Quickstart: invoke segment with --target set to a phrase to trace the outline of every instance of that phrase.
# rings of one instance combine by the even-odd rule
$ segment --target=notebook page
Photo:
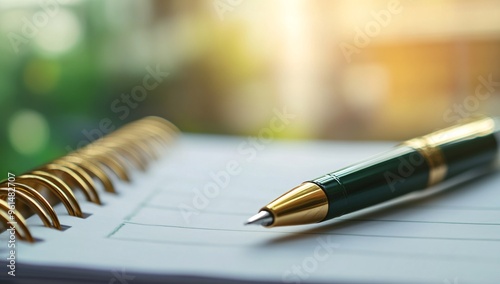
[[[148,173],[134,173],[133,184],[118,183],[119,196],[102,195],[106,206],[97,206],[82,201],[83,212],[90,214],[85,220],[68,216],[62,206],[57,206],[61,223],[70,227],[63,232],[44,228],[36,216],[28,219],[33,235],[43,240],[33,245],[22,243],[18,250],[18,276],[23,277],[23,267],[60,267],[99,271],[99,279],[119,283],[120,277],[139,282],[145,274],[159,278],[196,276],[254,281],[270,281],[287,283],[349,281],[357,283],[497,283],[500,279],[500,235],[499,174],[491,175],[424,197],[414,194],[396,202],[344,216],[335,220],[313,225],[269,229],[242,224],[261,207],[291,187],[388,149],[393,145],[388,143],[294,142],[273,141],[268,144],[259,144],[244,138],[237,138],[185,135],[162,161],[153,165]],[[6,246],[1,246],[0,252],[6,255]],[[6,243],[6,236],[2,233],[1,242]]]

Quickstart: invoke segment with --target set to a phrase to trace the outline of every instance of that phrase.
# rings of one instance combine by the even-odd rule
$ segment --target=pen
[[[249,218],[246,224],[255,224],[270,227],[316,223],[327,220],[374,205],[381,203],[414,191],[426,188],[474,169],[485,168],[493,168],[500,159],[500,118],[482,117],[475,117],[464,121],[448,128],[420,137],[403,142],[389,151],[374,157],[368,160],[339,170],[310,181],[305,182],[282,195],[262,208],[259,213]]]

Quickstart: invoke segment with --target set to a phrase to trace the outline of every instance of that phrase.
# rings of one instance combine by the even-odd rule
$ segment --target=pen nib
[[[250,218],[246,221],[245,225],[253,225],[251,224],[266,226],[270,225],[274,222],[274,218],[273,217],[269,212],[265,211],[260,211],[260,212]]]

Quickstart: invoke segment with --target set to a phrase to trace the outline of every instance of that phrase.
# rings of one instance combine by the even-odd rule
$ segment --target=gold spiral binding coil
[[[114,152],[112,153],[96,147],[87,147],[83,149],[76,152],[75,154],[81,157],[88,159],[94,159],[99,163],[103,165],[117,175],[121,180],[126,181],[130,181],[129,175],[126,170],[124,165],[118,162],[114,156]]]
[[[16,199],[18,195],[20,197],[18,198],[31,208],[40,218],[46,227],[52,227],[57,229],[61,229],[61,226],[57,216],[53,208],[41,194],[31,187],[23,184],[18,183],[14,183],[16,190]],[[0,197],[3,198],[9,193],[9,188],[4,187],[0,187]]]
[[[96,163],[92,160],[88,160],[76,155],[70,154],[55,161],[56,164],[61,160],[65,162],[73,163],[81,167],[87,171],[87,173],[96,178],[102,183],[106,192],[116,193],[114,186],[110,179],[103,169]]]
[[[0,219],[7,229],[11,225],[15,230],[15,234],[19,237],[20,240],[24,240],[29,242],[33,242],[35,241],[30,232],[27,226],[26,221],[22,215],[16,210],[11,210],[8,203],[4,200],[0,200]],[[14,215],[15,222],[12,222],[11,217],[7,212],[11,211],[13,217]]]
[[[110,150],[114,151],[114,152],[117,157],[121,157],[131,164],[136,168],[142,171],[146,171],[147,161],[134,149],[136,148],[128,147],[123,142],[117,141],[111,141],[99,140],[94,143],[95,148],[96,146],[105,150]]]
[[[45,172],[39,171],[35,171],[20,176],[16,178],[20,182],[34,187],[42,185],[55,195],[63,203],[67,210],[70,215],[78,217],[83,217],[79,204],[71,190],[62,180],[51,174]]]
[[[114,182],[110,175],[114,175],[119,179],[115,181],[129,182],[131,178],[129,171],[133,168],[144,171],[151,161],[159,159],[161,153],[171,145],[179,130],[171,123],[159,117],[150,116],[130,123],[103,137],[79,149],[17,177],[15,182],[10,182],[7,187],[7,181],[0,182],[0,219],[6,226],[11,220],[11,214],[16,218],[15,229],[19,239],[34,242],[22,213],[27,209],[38,216],[46,227],[61,229],[61,224],[52,206],[61,202],[70,216],[82,217],[83,213],[79,203],[74,194],[75,189],[81,190],[87,201],[101,205],[98,182],[104,192],[116,193]],[[16,197],[26,206],[19,211],[10,209],[9,204],[5,201],[12,186],[15,186]]]
[[[83,181],[86,185],[92,191],[92,195],[96,195],[98,199],[99,197],[96,188],[95,184],[92,178],[87,172],[84,168],[81,167],[77,164],[71,163],[64,160],[56,160],[51,163],[47,165],[51,166],[49,165],[59,165],[70,169],[74,171],[76,175],[78,175]],[[99,203],[100,205],[100,199],[99,201],[98,205]]]
[[[99,196],[96,190],[90,184],[88,179],[92,180],[89,176],[87,180],[78,175],[83,173],[80,172],[79,174],[75,170],[71,168],[72,164],[71,163],[69,168],[63,165],[52,163],[50,163],[43,166],[40,170],[50,173],[52,173],[64,180],[67,180],[68,185],[72,188],[78,188],[82,190],[88,202],[89,201],[97,204],[101,204]],[[64,175],[68,178],[63,178]]]

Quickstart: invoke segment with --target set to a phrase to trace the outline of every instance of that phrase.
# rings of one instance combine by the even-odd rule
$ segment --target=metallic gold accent
[[[20,184],[16,184],[16,199],[19,199],[21,201],[34,211],[40,218],[46,227],[52,227],[60,229],[60,224],[56,215],[53,209],[43,197],[42,195],[33,189],[28,189],[29,187]],[[4,198],[8,195],[9,189],[8,187],[0,187],[0,198]],[[44,200],[47,203],[43,203]]]
[[[133,135],[135,134],[122,132],[123,133],[119,133],[121,139],[124,140],[128,143],[133,147],[140,151],[141,154],[149,160],[154,160],[158,158],[158,156],[151,145],[151,141],[144,141],[138,140],[136,136]]]
[[[16,186],[16,190],[23,190],[31,193],[32,195],[42,207],[44,207],[45,211],[48,215],[52,221],[52,227],[57,228],[55,229],[61,230],[61,225],[59,220],[51,204],[37,191],[33,188],[27,185],[16,182],[13,184]]]
[[[33,242],[35,241],[30,232],[27,226],[26,221],[22,215],[16,210],[12,210],[10,208],[7,202],[3,200],[0,200],[0,219],[5,225],[8,229],[12,225],[15,229],[16,236],[18,236],[20,240],[24,240],[29,242]],[[11,224],[11,219],[8,213],[10,209],[12,214],[15,218],[16,222]]]
[[[143,172],[145,170],[147,165],[147,161],[135,148],[128,145],[122,141],[101,140],[103,141],[96,141],[96,145],[100,147],[106,148],[115,151],[117,155],[122,157],[134,165]]]
[[[110,151],[98,147],[90,146],[92,147],[87,147],[78,151],[77,150],[77,154],[86,159],[91,159],[95,160],[109,169],[115,174],[123,181],[130,181],[129,176],[125,168],[125,166],[118,162],[117,163],[118,158],[114,157],[114,154],[110,153]]]
[[[427,162],[429,166],[429,173],[428,186],[431,186],[440,182],[444,179],[447,173],[448,169],[444,156],[441,151],[439,147],[433,145],[424,137],[410,139],[402,144],[406,145],[418,151],[424,158]]]
[[[78,202],[70,189],[58,178],[50,174],[43,172],[39,171],[35,171],[29,174],[24,174],[18,177],[17,181],[24,183],[28,185],[35,186],[41,184],[43,185],[59,198],[66,208],[69,214],[73,216],[82,217],[83,215],[80,208]]]
[[[448,167],[444,156],[439,146],[456,141],[471,139],[478,137],[492,134],[495,129],[495,123],[493,119],[489,117],[479,117],[465,120],[458,124],[432,133],[424,136],[412,139],[402,143],[420,152],[426,160],[430,168],[428,186],[431,186],[442,181],[445,178],[448,171]]]
[[[67,162],[76,164],[85,170],[91,175],[95,177],[100,180],[103,185],[106,192],[116,193],[114,186],[107,174],[99,167],[99,165],[90,160],[86,160],[78,156],[73,156],[70,154],[59,159]],[[59,163],[59,160],[56,160],[55,163]]]
[[[100,197],[99,199],[99,195],[97,192],[95,184],[91,176],[87,173],[85,169],[76,164],[68,162],[68,161],[61,160],[57,160],[53,162],[48,165],[59,165],[72,170],[76,175],[78,175],[85,185],[82,185],[82,190],[87,191],[89,191],[89,195],[94,196],[96,197],[91,199],[97,204],[101,204]]]
[[[74,165],[71,164],[72,168],[67,167],[59,164],[54,163],[50,163],[43,166],[40,170],[55,174],[62,179],[68,182],[72,189],[75,185],[82,190],[88,202],[89,201],[98,204],[102,204],[96,190],[89,185],[86,180],[83,179],[79,174],[83,173],[86,174],[81,168],[81,172],[76,171]],[[70,178],[63,178],[63,174],[65,174],[65,176]]]
[[[326,217],[328,210],[328,200],[326,195],[320,187],[314,183],[306,182],[292,189],[276,199],[261,209],[270,212],[274,218],[274,222],[266,227],[270,227],[305,224],[320,222]]]

